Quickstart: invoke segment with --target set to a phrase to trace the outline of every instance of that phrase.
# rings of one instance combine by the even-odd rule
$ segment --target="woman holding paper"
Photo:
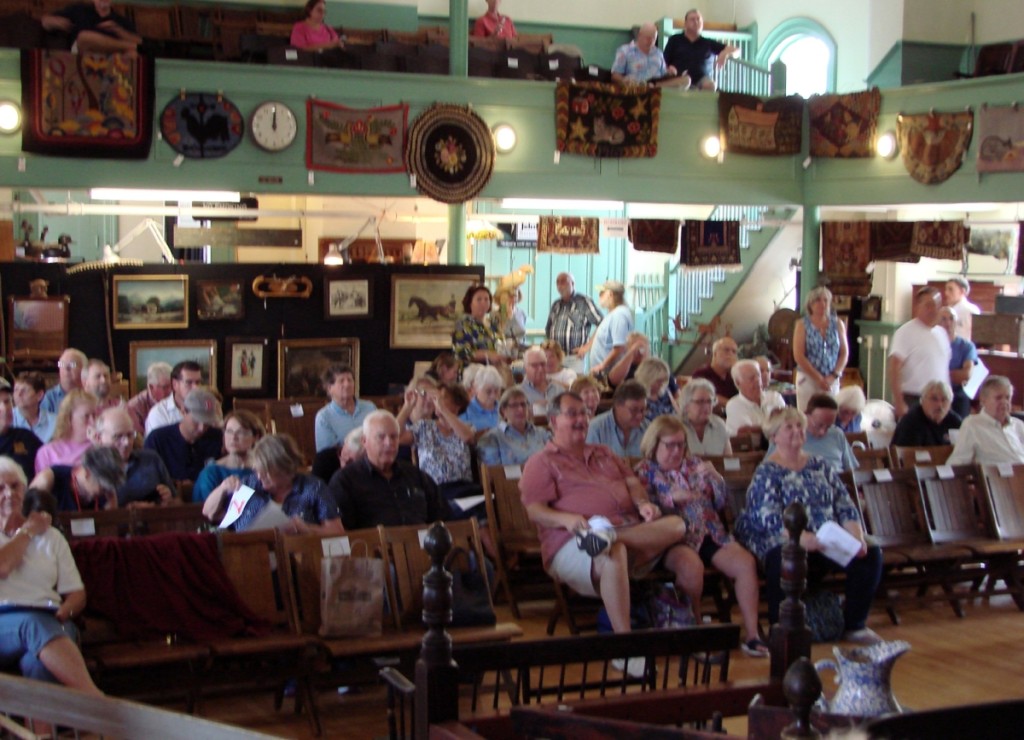
[[[204,467],[193,486],[192,501],[199,503],[205,502],[215,488],[227,478],[231,476],[244,476],[252,472],[252,452],[254,445],[265,435],[265,429],[261,420],[252,412],[243,409],[233,411],[225,417],[223,440],[225,456]]]
[[[223,528],[239,531],[275,527],[287,534],[341,534],[344,530],[337,505],[327,492],[323,481],[311,475],[300,473],[304,460],[294,440],[288,434],[264,436],[254,447],[252,453],[253,472],[241,477],[234,475],[228,477],[212,492],[204,504],[203,514]],[[281,509],[275,517],[274,507]]]
[[[770,623],[777,622],[783,594],[781,587],[781,550],[788,538],[783,522],[783,512],[789,504],[799,501],[807,510],[808,528],[801,534],[800,544],[808,553],[808,580],[814,582],[832,570],[844,570],[846,574],[844,613],[845,640],[869,645],[881,639],[865,625],[872,599],[881,576],[882,558],[880,547],[866,545],[859,512],[837,472],[822,459],[804,452],[807,419],[798,409],[788,407],[773,412],[763,431],[775,448],[757,468],[747,493],[747,506],[737,521],[736,536],[761,562],[764,570]],[[853,540],[854,555],[844,567],[823,554],[826,544],[818,535],[827,523],[840,524],[839,539]]]

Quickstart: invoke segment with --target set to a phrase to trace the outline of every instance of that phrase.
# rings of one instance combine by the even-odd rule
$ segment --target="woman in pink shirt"
[[[472,35],[480,37],[488,37],[493,36],[503,38],[515,38],[517,34],[513,20],[505,15],[500,14],[498,10],[501,0],[487,0],[487,13],[476,19]]]
[[[58,411],[54,433],[50,442],[39,449],[35,459],[35,469],[36,473],[56,465],[75,465],[91,444],[89,433],[96,415],[97,399],[90,393],[81,389],[69,391],[62,401]]]
[[[290,45],[308,51],[320,51],[328,49],[343,47],[343,42],[333,28],[323,22],[326,14],[325,0],[307,0],[304,9],[304,19],[295,24],[291,32]]]

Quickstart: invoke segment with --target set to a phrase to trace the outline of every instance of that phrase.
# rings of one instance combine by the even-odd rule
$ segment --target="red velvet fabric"
[[[87,593],[88,603],[86,612],[112,621],[121,636],[132,638],[161,638],[171,634],[183,639],[206,642],[235,637],[264,635],[269,631],[269,625],[252,613],[237,593],[219,558],[216,536],[212,534],[167,533],[126,539],[107,537],[85,539],[74,542],[71,547]]]

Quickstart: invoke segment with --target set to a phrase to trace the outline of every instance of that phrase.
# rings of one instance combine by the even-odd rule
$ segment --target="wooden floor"
[[[982,600],[966,605],[966,618],[957,620],[947,604],[908,606],[901,609],[902,625],[893,627],[882,610],[873,611],[869,623],[884,639],[909,641],[912,650],[897,661],[893,675],[894,694],[906,709],[922,709],[1024,697],[1024,615],[1004,596],[986,604]],[[386,736],[384,690],[373,686],[350,694],[320,693],[318,697],[326,738],[377,738]],[[281,737],[312,738],[306,719],[292,714],[290,699],[281,712],[275,712],[270,695],[206,700],[201,715]],[[761,678],[767,675],[768,661],[745,657],[737,651],[732,661],[731,678]],[[545,604],[528,604],[521,624],[529,638],[543,637],[547,610]],[[831,657],[831,645],[815,645],[812,659]],[[738,734],[745,732],[745,722],[733,719],[726,728]],[[511,618],[505,607],[499,607],[499,620]],[[831,681],[825,679],[826,694],[832,691]]]

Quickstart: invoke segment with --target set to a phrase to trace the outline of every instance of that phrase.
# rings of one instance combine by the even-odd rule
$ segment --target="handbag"
[[[324,557],[321,562],[321,623],[319,634],[323,637],[380,636],[383,625],[384,564],[381,559],[367,556],[362,557],[350,556]]]
[[[656,590],[650,598],[649,606],[653,628],[677,628],[695,626],[695,619],[689,601],[685,596],[680,596],[672,583],[666,583]]]
[[[491,601],[491,597],[487,581],[478,568],[473,568],[469,554],[461,547],[453,547],[446,558],[444,567],[452,574],[452,627],[491,626],[496,625],[496,617]]]
[[[844,631],[844,616],[839,597],[831,591],[825,590],[809,591],[803,595],[806,614],[806,622],[814,643],[835,641],[841,637]]]

